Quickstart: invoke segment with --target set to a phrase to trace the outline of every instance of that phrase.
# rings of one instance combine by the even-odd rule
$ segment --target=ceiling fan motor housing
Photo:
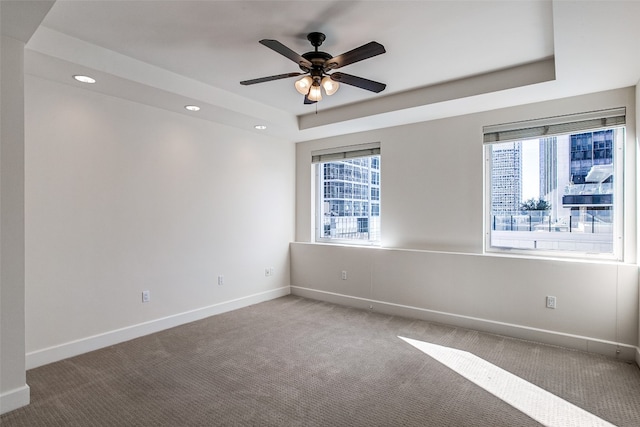
[[[315,51],[304,53],[301,56],[313,64],[311,70],[304,64],[300,64],[300,69],[305,72],[309,72],[314,80],[321,79],[325,71],[329,68],[327,65],[327,61],[333,57],[333,56],[325,52],[318,51],[318,47],[324,42],[326,38],[325,34],[318,32],[312,32],[307,35],[307,38],[311,44],[315,47]]]
[[[312,76],[314,75],[314,71],[318,71],[321,76],[326,68],[325,64],[329,60],[334,57],[326,52],[315,51],[302,54],[301,56],[313,64],[311,69],[300,63],[300,69],[305,72],[311,72]]]

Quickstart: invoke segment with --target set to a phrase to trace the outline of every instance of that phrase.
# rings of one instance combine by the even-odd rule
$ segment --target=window
[[[625,109],[615,109],[540,120],[485,127],[484,136],[487,170],[487,250],[499,251],[508,250],[532,253],[622,259],[622,157],[625,134]]]
[[[375,244],[380,242],[380,144],[376,143],[321,151],[312,153],[312,160],[315,164],[317,189],[316,194],[316,240],[327,242]]]

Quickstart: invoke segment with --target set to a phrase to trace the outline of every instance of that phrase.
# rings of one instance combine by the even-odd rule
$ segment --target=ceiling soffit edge
[[[556,77],[555,64],[555,57],[550,57],[542,60],[474,76],[380,97],[369,101],[346,105],[317,113],[298,116],[298,125],[301,130],[387,113],[481,95],[547,82],[555,81]]]

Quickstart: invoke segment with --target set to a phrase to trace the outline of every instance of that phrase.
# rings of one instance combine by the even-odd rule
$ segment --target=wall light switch
[[[142,302],[145,303],[150,302],[150,291],[148,290],[144,290],[146,291],[142,291]]]

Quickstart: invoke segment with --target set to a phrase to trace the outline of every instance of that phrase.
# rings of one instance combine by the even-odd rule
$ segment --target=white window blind
[[[487,126],[483,127],[484,139],[485,144],[501,142],[518,141],[562,134],[582,132],[624,125],[626,121],[626,109],[624,107],[613,109],[596,111],[527,121]]]
[[[377,143],[363,144],[344,147],[338,147],[330,149],[320,150],[314,151],[311,153],[312,157],[312,163],[321,163],[339,160],[350,159],[362,157],[366,157],[380,154],[380,144],[378,141]]]

